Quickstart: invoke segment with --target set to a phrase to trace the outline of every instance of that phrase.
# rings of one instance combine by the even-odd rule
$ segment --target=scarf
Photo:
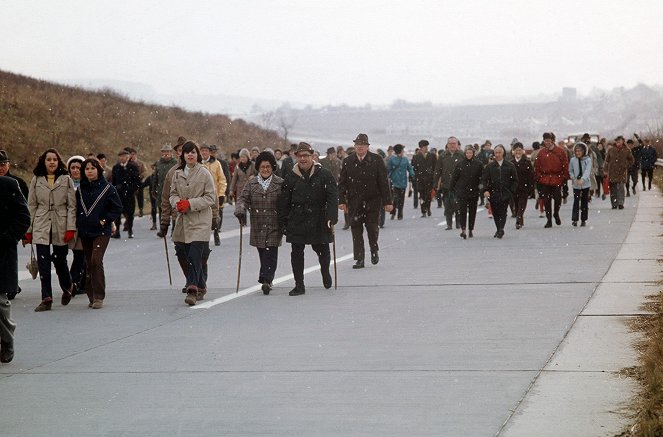
[[[273,174],[266,179],[263,179],[263,178],[260,174],[257,179],[264,191],[267,191],[268,188],[271,183],[272,178]]]

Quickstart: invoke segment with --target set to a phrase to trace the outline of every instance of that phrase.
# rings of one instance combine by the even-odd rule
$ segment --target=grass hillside
[[[286,143],[276,132],[266,130],[242,120],[232,120],[224,115],[190,112],[177,107],[169,107],[132,101],[111,90],[90,91],[75,87],[65,86],[6,72],[0,70],[0,147],[8,150],[14,168],[19,173],[31,172],[39,155],[47,148],[55,147],[65,159],[73,154],[104,153],[109,157],[109,162],[113,162],[119,150],[127,146],[137,149],[142,160],[152,162],[159,158],[159,148],[166,143],[175,144],[177,137],[181,135],[198,143],[217,144],[226,155],[242,147],[283,147]]]

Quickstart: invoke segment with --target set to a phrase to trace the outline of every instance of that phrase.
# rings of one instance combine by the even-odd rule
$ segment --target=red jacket
[[[555,146],[552,151],[545,147],[541,147],[535,162],[535,170],[536,180],[539,184],[553,186],[562,186],[569,177],[567,152],[558,146]]]

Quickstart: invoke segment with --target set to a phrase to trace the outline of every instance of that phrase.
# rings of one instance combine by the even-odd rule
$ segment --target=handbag
[[[35,255],[33,244],[31,244],[31,250],[30,259],[28,263],[27,262],[26,267],[28,271],[31,275],[33,280],[37,279],[38,273],[38,266],[37,261]]]

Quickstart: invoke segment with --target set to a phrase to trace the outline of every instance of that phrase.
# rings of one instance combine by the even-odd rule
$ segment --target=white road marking
[[[257,291],[261,290],[261,283],[241,290],[237,293],[232,293],[222,297],[199,304],[191,307],[193,309],[208,309],[214,306],[248,295]],[[294,278],[293,273],[273,279],[273,285],[285,282]],[[304,270],[304,275],[321,269],[318,263],[315,266],[309,267]],[[353,254],[347,254],[337,259],[337,264],[353,258]],[[333,268],[333,259],[330,268]]]

